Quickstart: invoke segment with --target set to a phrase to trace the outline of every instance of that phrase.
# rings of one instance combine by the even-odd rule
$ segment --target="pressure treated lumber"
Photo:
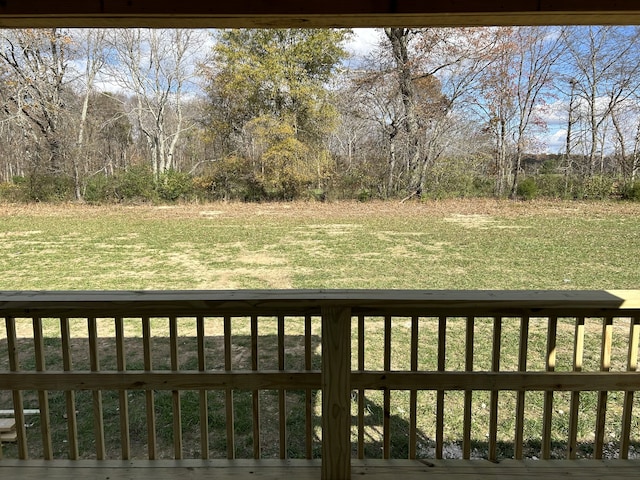
[[[255,477],[265,480],[288,478],[299,480],[317,480],[320,475],[320,460],[226,460],[137,461],[68,461],[64,460],[44,461],[32,460],[28,462],[3,459],[0,463],[0,478],[19,478],[23,480],[66,480],[70,478],[124,480],[148,479],[161,480],[173,480],[177,478],[195,480],[214,478],[220,480]],[[640,468],[640,460],[552,460],[546,461],[534,460],[506,460],[496,463],[482,460],[359,460],[353,459],[351,471],[353,478],[371,478],[377,480],[417,479],[442,480],[486,480],[499,478],[525,480],[538,480],[542,478],[584,479],[637,479]]]
[[[91,27],[274,27],[338,27],[419,26],[580,24],[630,24],[640,22],[640,6],[636,0],[620,0],[605,2],[594,0],[522,0],[514,1],[492,0],[349,0],[237,0],[232,2],[192,0],[70,0],[54,2],[47,0],[4,0],[0,5],[0,27],[41,27],[64,26]]]

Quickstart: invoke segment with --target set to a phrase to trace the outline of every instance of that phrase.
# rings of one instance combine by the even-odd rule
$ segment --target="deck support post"
[[[322,399],[322,480],[349,480],[351,475],[351,443],[350,438],[351,420],[350,397],[351,349],[351,308],[326,306],[322,308],[322,372],[321,377]]]

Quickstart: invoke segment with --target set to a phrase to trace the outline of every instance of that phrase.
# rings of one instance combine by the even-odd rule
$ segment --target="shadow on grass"
[[[288,458],[305,458],[309,447],[314,458],[321,457],[321,397],[318,390],[312,390],[308,399],[306,391],[286,391],[286,454]],[[263,458],[278,458],[280,454],[279,436],[281,421],[279,417],[279,397],[277,389],[259,391],[260,413],[260,453]],[[233,391],[235,457],[240,458],[253,458],[253,391]],[[181,391],[180,396],[184,458],[201,458],[200,429],[200,394],[196,391]],[[210,458],[227,458],[225,391],[208,391],[207,395]],[[364,454],[366,458],[383,458],[383,429],[385,412],[378,395],[365,395]],[[128,391],[129,431],[132,458],[147,458],[147,423],[145,391]],[[156,391],[154,408],[158,458],[173,458],[173,399],[171,391]],[[92,392],[79,390],[76,394],[79,450],[81,458],[95,458],[94,407]],[[69,454],[65,394],[61,391],[49,391],[49,398],[52,444],[55,458],[67,458]],[[102,391],[104,429],[107,458],[121,458],[119,396],[117,391]],[[409,458],[409,426],[408,415],[386,413],[390,421],[390,458]],[[278,335],[260,335],[259,340],[258,369],[276,370],[278,366]],[[304,336],[288,334],[285,338],[285,369],[304,370]],[[232,366],[234,370],[251,370],[251,337],[247,335],[233,335]],[[224,370],[224,337],[207,335],[205,342],[206,370]],[[179,337],[179,361],[181,370],[198,370],[197,337]],[[41,458],[43,454],[39,415],[27,416],[27,438],[30,458]],[[87,338],[73,338],[71,344],[73,368],[80,371],[90,370],[89,344]],[[170,346],[168,337],[153,338],[153,370],[170,370]],[[125,342],[127,370],[144,370],[142,338],[127,338]],[[115,338],[99,338],[100,370],[111,371],[117,370]],[[46,370],[62,370],[61,342],[59,338],[45,338]],[[18,339],[20,369],[35,371],[34,345],[32,339]],[[422,431],[417,431],[417,458],[434,458],[436,443]],[[444,458],[462,458],[461,440],[445,441]],[[317,371],[321,365],[319,336],[311,336],[311,366]],[[541,457],[540,439],[528,439],[524,446],[525,458]],[[471,443],[471,457],[487,458],[488,442],[476,439]],[[37,391],[25,391],[23,408],[39,409]],[[515,450],[513,443],[499,442],[497,458],[512,458]],[[567,442],[557,441],[552,444],[552,458],[566,458]],[[13,409],[11,392],[0,389],[0,409]],[[578,457],[592,457],[593,443],[583,442],[578,445]],[[17,449],[15,443],[5,443],[3,447],[4,458],[17,458]],[[307,400],[311,411],[311,446],[307,445]],[[605,456],[617,457],[615,440],[605,446]],[[0,357],[0,370],[8,370],[8,357],[4,353]],[[0,352],[7,352],[6,338],[0,341]],[[357,432],[357,416],[352,417],[352,431]],[[640,445],[634,442],[633,448],[640,453]],[[357,445],[353,444],[353,455],[357,455]]]

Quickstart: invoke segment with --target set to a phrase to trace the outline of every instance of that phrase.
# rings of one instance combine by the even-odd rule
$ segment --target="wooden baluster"
[[[634,396],[634,391],[627,391],[624,398],[623,415],[620,451],[620,459],[628,459],[632,424],[632,416]],[[636,373],[638,365],[638,354],[640,331],[640,317],[635,317],[630,320],[629,343],[627,359],[627,371]]]
[[[390,429],[390,388],[383,388],[383,459],[389,459],[390,457],[391,434]],[[391,316],[386,316],[384,322],[384,365],[383,369],[386,373],[391,371],[391,324],[392,326]]]
[[[209,426],[208,403],[208,391],[202,388],[199,392],[199,411],[200,433],[200,446],[202,459],[209,459]],[[198,366],[198,372],[205,372],[206,368],[205,327],[205,322],[203,317],[197,317],[197,331]]]
[[[569,430],[568,447],[567,458],[571,459],[575,459],[577,455],[577,443],[578,425],[580,398],[580,391],[573,391],[571,395]],[[578,317],[576,321],[574,337],[574,349],[573,372],[582,372],[584,350],[584,331],[585,321],[584,317]]]
[[[489,444],[488,459],[491,461],[497,461],[497,438],[498,416],[498,406],[499,394],[498,390],[492,390],[490,396],[490,409],[489,432]],[[500,366],[501,335],[502,327],[502,318],[497,316],[494,320],[492,354],[492,362],[491,366],[492,372],[500,372]]]
[[[182,459],[183,442],[182,435],[181,408],[180,395],[180,391],[176,390],[172,390],[173,437],[174,449],[174,459]],[[178,352],[178,338],[177,317],[170,317],[169,321],[170,339],[170,353],[171,369],[174,373],[179,371]]]
[[[472,402],[473,392],[470,390],[464,390],[464,410],[463,433],[463,459],[470,459],[471,446],[472,408]],[[473,371],[474,341],[474,317],[467,317],[466,322],[466,337],[465,346],[466,350],[465,355],[465,371],[469,372]]]
[[[599,391],[598,395],[597,414],[594,453],[594,459],[602,459],[606,424],[606,416],[608,391]],[[605,372],[610,371],[612,338],[613,318],[609,317],[603,320],[602,342],[601,351],[601,362],[600,371]]]
[[[104,420],[101,389],[92,391],[96,450],[97,460],[104,460],[106,456],[104,429]],[[92,372],[100,372],[99,350],[96,318],[88,318],[89,345],[90,355],[90,367]]]
[[[436,411],[436,440],[435,455],[437,459],[443,459],[444,435],[444,408],[445,390],[437,390]],[[438,351],[437,368],[439,372],[444,372],[446,363],[446,339],[447,317],[443,316],[439,318],[438,335]]]
[[[122,390],[118,392],[119,400],[119,410],[120,432],[122,459],[127,460],[131,457],[131,452],[129,422],[128,395],[128,390]],[[116,345],[117,363],[117,370],[120,372],[126,372],[126,355],[125,340],[123,318],[118,316],[115,320]]]
[[[77,460],[79,456],[76,407],[75,391],[68,389],[65,393],[67,422],[69,451],[68,452],[69,459],[73,460]],[[71,339],[68,318],[60,318],[61,338],[61,342],[63,365],[63,371],[68,372],[72,371]]]
[[[364,442],[365,422],[364,418],[365,404],[365,389],[358,389],[358,437],[357,454],[359,459],[364,459]],[[364,315],[358,315],[358,371],[365,371],[365,319]]]
[[[313,398],[311,389],[306,389],[305,394],[305,451],[307,459],[311,459],[313,455]],[[304,338],[305,346],[305,370],[309,372],[312,368],[312,323],[310,315],[306,315],[305,318]]]
[[[286,420],[286,391],[281,388],[278,391],[279,423],[279,451],[280,459],[287,459],[287,443]],[[285,327],[284,316],[278,316],[278,371],[284,371],[285,367]]]
[[[415,459],[417,451],[417,390],[413,388],[410,392],[409,435],[409,459]],[[419,318],[414,316],[411,320],[411,337],[410,368],[412,372],[416,372],[418,368],[418,350],[419,340],[418,336],[419,326]]]
[[[351,312],[350,308],[334,306],[322,306],[322,372],[321,376],[322,398],[322,480],[348,480],[351,476],[350,460],[351,448],[350,440],[351,426],[350,396],[351,350]]]
[[[155,408],[155,398],[153,390],[146,390],[145,395],[147,430],[147,440],[148,456],[150,460],[155,460],[157,453],[156,427]],[[149,317],[142,317],[144,368],[146,372],[151,372],[152,368],[152,343],[150,321]]]
[[[543,421],[542,444],[542,458],[546,460],[550,459],[551,449],[551,435],[552,425],[553,403],[553,390],[544,392]],[[548,320],[547,343],[546,362],[546,371],[551,372],[555,371],[556,359],[557,327],[557,317],[550,317]]]
[[[233,390],[230,388],[225,388],[225,395],[226,423],[226,429],[227,459],[234,459],[235,457],[234,415],[233,394]],[[225,372],[230,372],[232,368],[231,345],[232,347],[231,336],[231,318],[228,316],[224,316],[224,345],[225,367]]]
[[[53,450],[51,436],[51,427],[48,390],[38,390],[38,400],[40,412],[40,422],[44,459],[49,460],[53,459]],[[35,357],[36,371],[40,372],[44,372],[46,368],[42,323],[41,318],[33,318],[34,347]]]
[[[26,432],[23,401],[23,393],[20,389],[12,391],[13,406],[17,432],[17,443],[19,459],[24,460],[28,459],[28,454]],[[17,341],[15,318],[11,317],[6,317],[5,321],[6,325],[9,362],[9,367],[11,372],[18,372],[20,368],[19,365],[19,357]]]
[[[526,392],[518,390],[517,395],[515,437],[515,450],[514,455],[515,459],[521,460],[523,457],[524,431],[524,421]],[[530,318],[527,316],[522,316],[520,324],[520,335],[519,346],[518,369],[519,372],[527,372],[528,342]]]
[[[252,404],[253,426],[253,454],[255,459],[259,459],[261,455],[260,426],[260,392],[256,388],[252,393]],[[258,317],[254,315],[251,318],[251,351],[252,371],[257,371],[259,366],[258,361]]]

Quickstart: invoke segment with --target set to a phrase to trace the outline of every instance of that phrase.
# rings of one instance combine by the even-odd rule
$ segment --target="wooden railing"
[[[6,330],[0,340],[0,410],[13,409],[17,428],[17,443],[4,445],[5,456],[21,458],[150,458],[322,457],[322,478],[349,478],[351,457],[409,458],[484,457],[493,460],[506,457],[629,458],[640,441],[637,407],[640,382],[637,366],[640,325],[640,294],[636,291],[510,291],[338,291],[101,292],[5,292],[0,295],[0,316],[5,318]],[[25,409],[36,409],[39,415],[25,417]]]

